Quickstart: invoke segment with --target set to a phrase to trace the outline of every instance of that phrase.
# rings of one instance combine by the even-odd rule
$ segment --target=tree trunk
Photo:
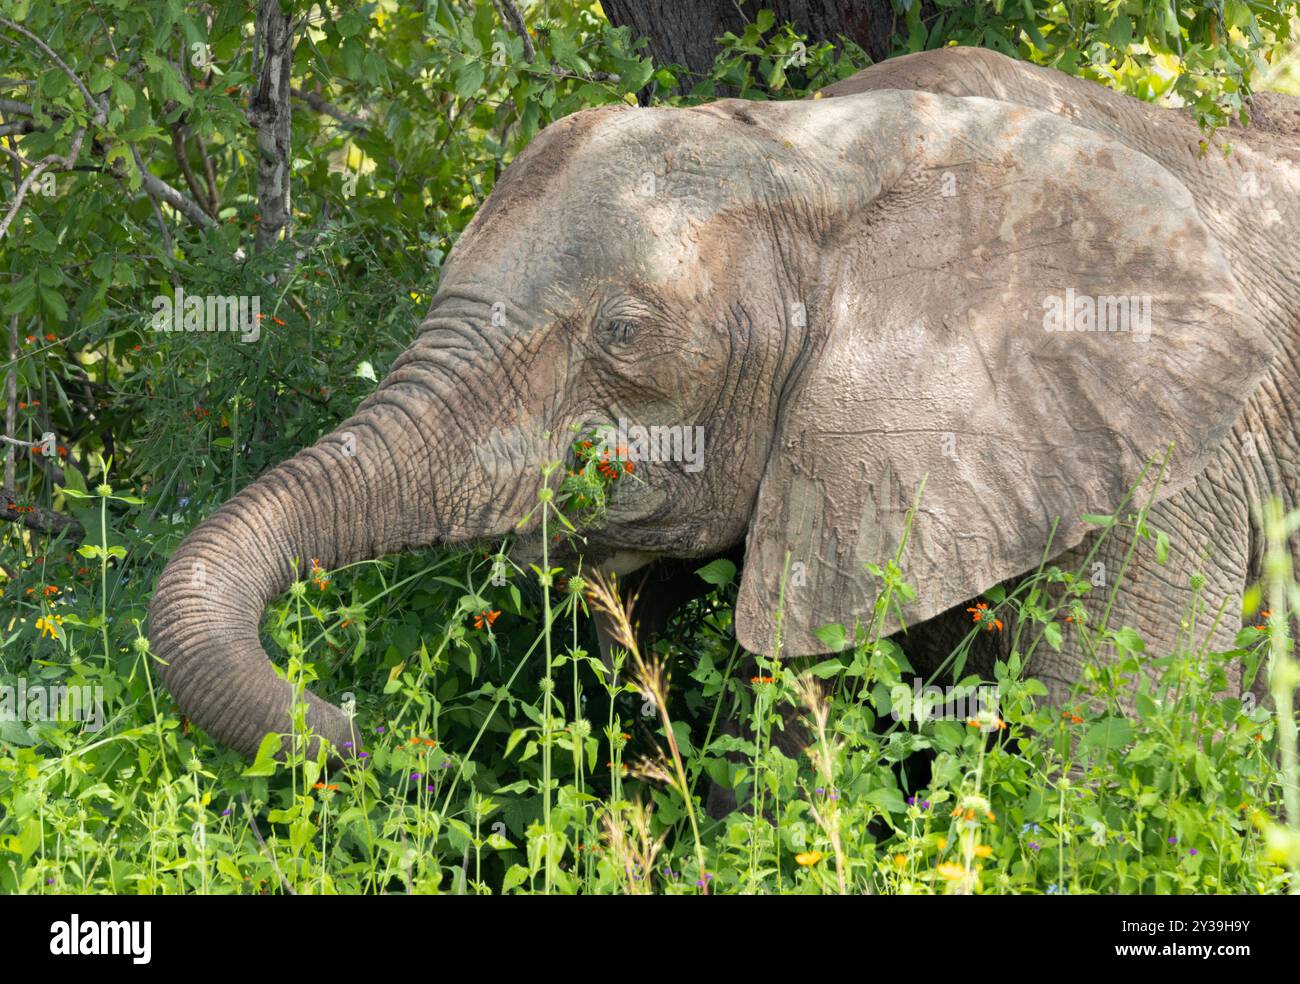
[[[731,0],[604,0],[602,7],[613,26],[629,26],[634,36],[649,39],[648,53],[657,64],[677,63],[692,73],[683,80],[685,89],[709,73],[719,49],[715,39],[725,32],[741,33],[760,8],[772,9],[778,25],[789,22],[815,42],[839,43],[840,34],[862,47],[877,62],[889,56],[892,35],[899,29],[900,21],[889,0],[762,0],[742,6]]]
[[[280,0],[260,0],[256,20],[255,45],[258,80],[248,111],[248,117],[255,127],[258,147],[257,188],[260,220],[256,234],[256,244],[259,251],[268,249],[287,233],[290,221],[291,96],[290,75],[294,48],[293,25],[281,9]]]

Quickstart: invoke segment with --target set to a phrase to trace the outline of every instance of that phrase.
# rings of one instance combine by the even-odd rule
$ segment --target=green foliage
[[[16,393],[14,438],[58,437],[53,456],[24,448],[14,470],[21,508],[54,508],[81,523],[82,544],[7,524],[0,531],[0,684],[101,688],[105,726],[30,720],[0,722],[0,892],[840,891],[1065,891],[1285,891],[1295,842],[1269,821],[1281,798],[1274,717],[1218,694],[1227,659],[1259,659],[1264,633],[1248,630],[1237,653],[1146,653],[1132,630],[1097,631],[1097,658],[1067,716],[1032,703],[1043,688],[1023,673],[1032,650],[1078,630],[1045,597],[1079,585],[1069,572],[1044,571],[1039,591],[987,599],[991,618],[1035,626],[1038,636],[997,673],[1004,727],[983,733],[959,721],[894,717],[892,690],[910,671],[900,650],[869,626],[826,628],[831,658],[747,669],[729,630],[736,572],[720,561],[700,571],[715,593],[688,609],[655,655],[674,671],[658,702],[631,662],[609,668],[595,655],[581,570],[513,569],[499,553],[432,553],[389,558],[330,573],[309,567],[263,625],[269,650],[290,680],[337,700],[354,693],[363,758],[338,776],[303,758],[302,734],[272,737],[251,764],[192,729],[158,685],[142,622],[160,567],[182,536],[240,487],[347,416],[410,340],[437,287],[441,261],[515,154],[547,123],[585,107],[641,97],[687,105],[724,91],[748,98],[800,98],[862,67],[860,50],[808,42],[766,14],[724,42],[713,75],[677,96],[678,68],[652,64],[589,5],[553,2],[528,6],[533,59],[486,2],[283,4],[293,16],[311,16],[295,52],[289,237],[258,250],[257,140],[247,112],[256,82],[251,3],[14,2],[0,13],[58,54],[67,72],[21,30],[0,25],[0,78],[31,80],[0,95],[30,106],[30,132],[11,132],[0,176],[6,212],[30,163],[67,153],[81,127],[87,132],[73,171],[53,166],[30,189],[0,246],[0,311]],[[948,4],[930,21],[900,0],[900,51],[959,41],[999,48],[1152,98],[1180,97],[1210,124],[1235,114],[1262,56],[1280,63],[1293,4]],[[257,297],[264,316],[253,344],[231,334],[153,331],[155,298],[185,294]],[[612,476],[598,457],[578,452],[557,503],[540,503],[550,534],[598,519]],[[762,806],[710,822],[700,807],[710,785]],[[813,723],[814,756],[790,756],[775,740],[797,714]],[[188,219],[157,197],[156,180],[186,195],[206,218]],[[909,595],[905,572],[894,562],[878,570],[886,600]],[[1175,696],[1133,691],[1138,668],[1154,667]]]
[[[1269,60],[1282,57],[1292,42],[1298,8],[1297,3],[1250,3],[1240,0],[1177,3],[1172,0],[1104,0],[1088,3],[1005,0],[977,3],[937,0],[938,16],[926,22],[921,15],[922,5],[911,0],[895,0],[895,7],[906,16],[906,50],[916,51],[954,43],[988,48],[1099,82],[1142,99],[1188,106],[1206,128],[1215,128],[1246,115],[1246,97],[1258,75],[1269,75]]]

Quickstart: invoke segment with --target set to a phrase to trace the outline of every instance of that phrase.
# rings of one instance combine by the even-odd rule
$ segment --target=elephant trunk
[[[388,379],[339,429],[262,476],[195,529],[183,542],[164,569],[150,606],[150,639],[163,681],[183,712],[222,743],[251,756],[266,733],[291,731],[292,686],[275,672],[259,641],[259,625],[266,606],[296,580],[307,580],[314,559],[323,570],[409,548],[498,532],[470,526],[490,520],[472,490],[476,479],[487,495],[502,477],[488,469],[451,417],[446,360],[419,343],[403,356]],[[358,748],[349,718],[341,709],[305,692],[308,729],[341,750]],[[455,492],[448,474],[458,476]]]

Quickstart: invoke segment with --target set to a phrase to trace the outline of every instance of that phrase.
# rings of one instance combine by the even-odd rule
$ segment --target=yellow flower
[[[991,857],[993,853],[991,846],[986,844],[975,845],[974,852],[975,856],[986,859]]]
[[[962,879],[967,873],[966,869],[961,865],[951,862],[946,862],[937,867],[937,873],[943,878],[950,881],[956,881]]]
[[[903,854],[898,854],[893,857],[893,862],[896,867],[901,868],[905,866],[907,862],[907,857]]]
[[[822,860],[824,856],[821,852],[815,850],[797,854],[795,857],[795,862],[802,866],[811,866],[816,864]]]
[[[946,838],[940,838],[937,843],[938,850],[942,852],[946,850],[948,845]]]
[[[35,625],[40,635],[47,635],[52,639],[58,637],[58,627],[63,621],[62,616],[54,616],[50,618],[42,616],[37,619]]]

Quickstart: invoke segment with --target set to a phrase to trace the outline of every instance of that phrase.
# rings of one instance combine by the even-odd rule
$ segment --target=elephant
[[[1163,567],[1148,546],[1135,553],[1111,613],[1160,648],[1176,645],[1194,571],[1211,610],[1227,605],[1211,642],[1230,648],[1245,586],[1258,576],[1262,547],[1252,504],[1269,495],[1300,505],[1300,247],[1284,234],[1300,226],[1300,100],[1257,98],[1255,126],[1231,129],[1232,154],[1208,148],[1190,116],[981,49],[955,47],[891,59],[805,99],[763,103],[730,99],[688,108],[613,106],[583,110],[547,126],[512,162],[453,247],[419,334],[373,393],[334,431],[259,477],[188,534],[166,565],[150,605],[149,636],[165,685],[191,720],[228,746],[250,755],[267,732],[289,730],[290,685],[275,673],[259,641],[259,617],[308,557],[329,568],[408,549],[495,541],[514,533],[546,487],[541,465],[568,455],[574,429],[629,426],[700,435],[702,453],[642,457],[633,482],[619,482],[582,552],[587,565],[626,575],[744,550],[733,624],[738,643],[753,653],[793,658],[828,651],[819,629],[869,618],[881,584],[869,568],[898,552],[916,594],[889,611],[886,631],[942,640],[970,600],[1055,558],[1063,567],[1097,544],[1088,516],[1151,500],[1150,520],[1174,541],[1174,558]],[[1058,698],[1079,674],[1082,649],[1067,627],[1060,652],[1036,658],[1035,672]],[[356,741],[347,715],[307,692],[309,728],[337,749]],[[1131,544],[1117,528],[1094,556],[1118,571]],[[526,557],[540,549],[535,519],[512,547]]]

